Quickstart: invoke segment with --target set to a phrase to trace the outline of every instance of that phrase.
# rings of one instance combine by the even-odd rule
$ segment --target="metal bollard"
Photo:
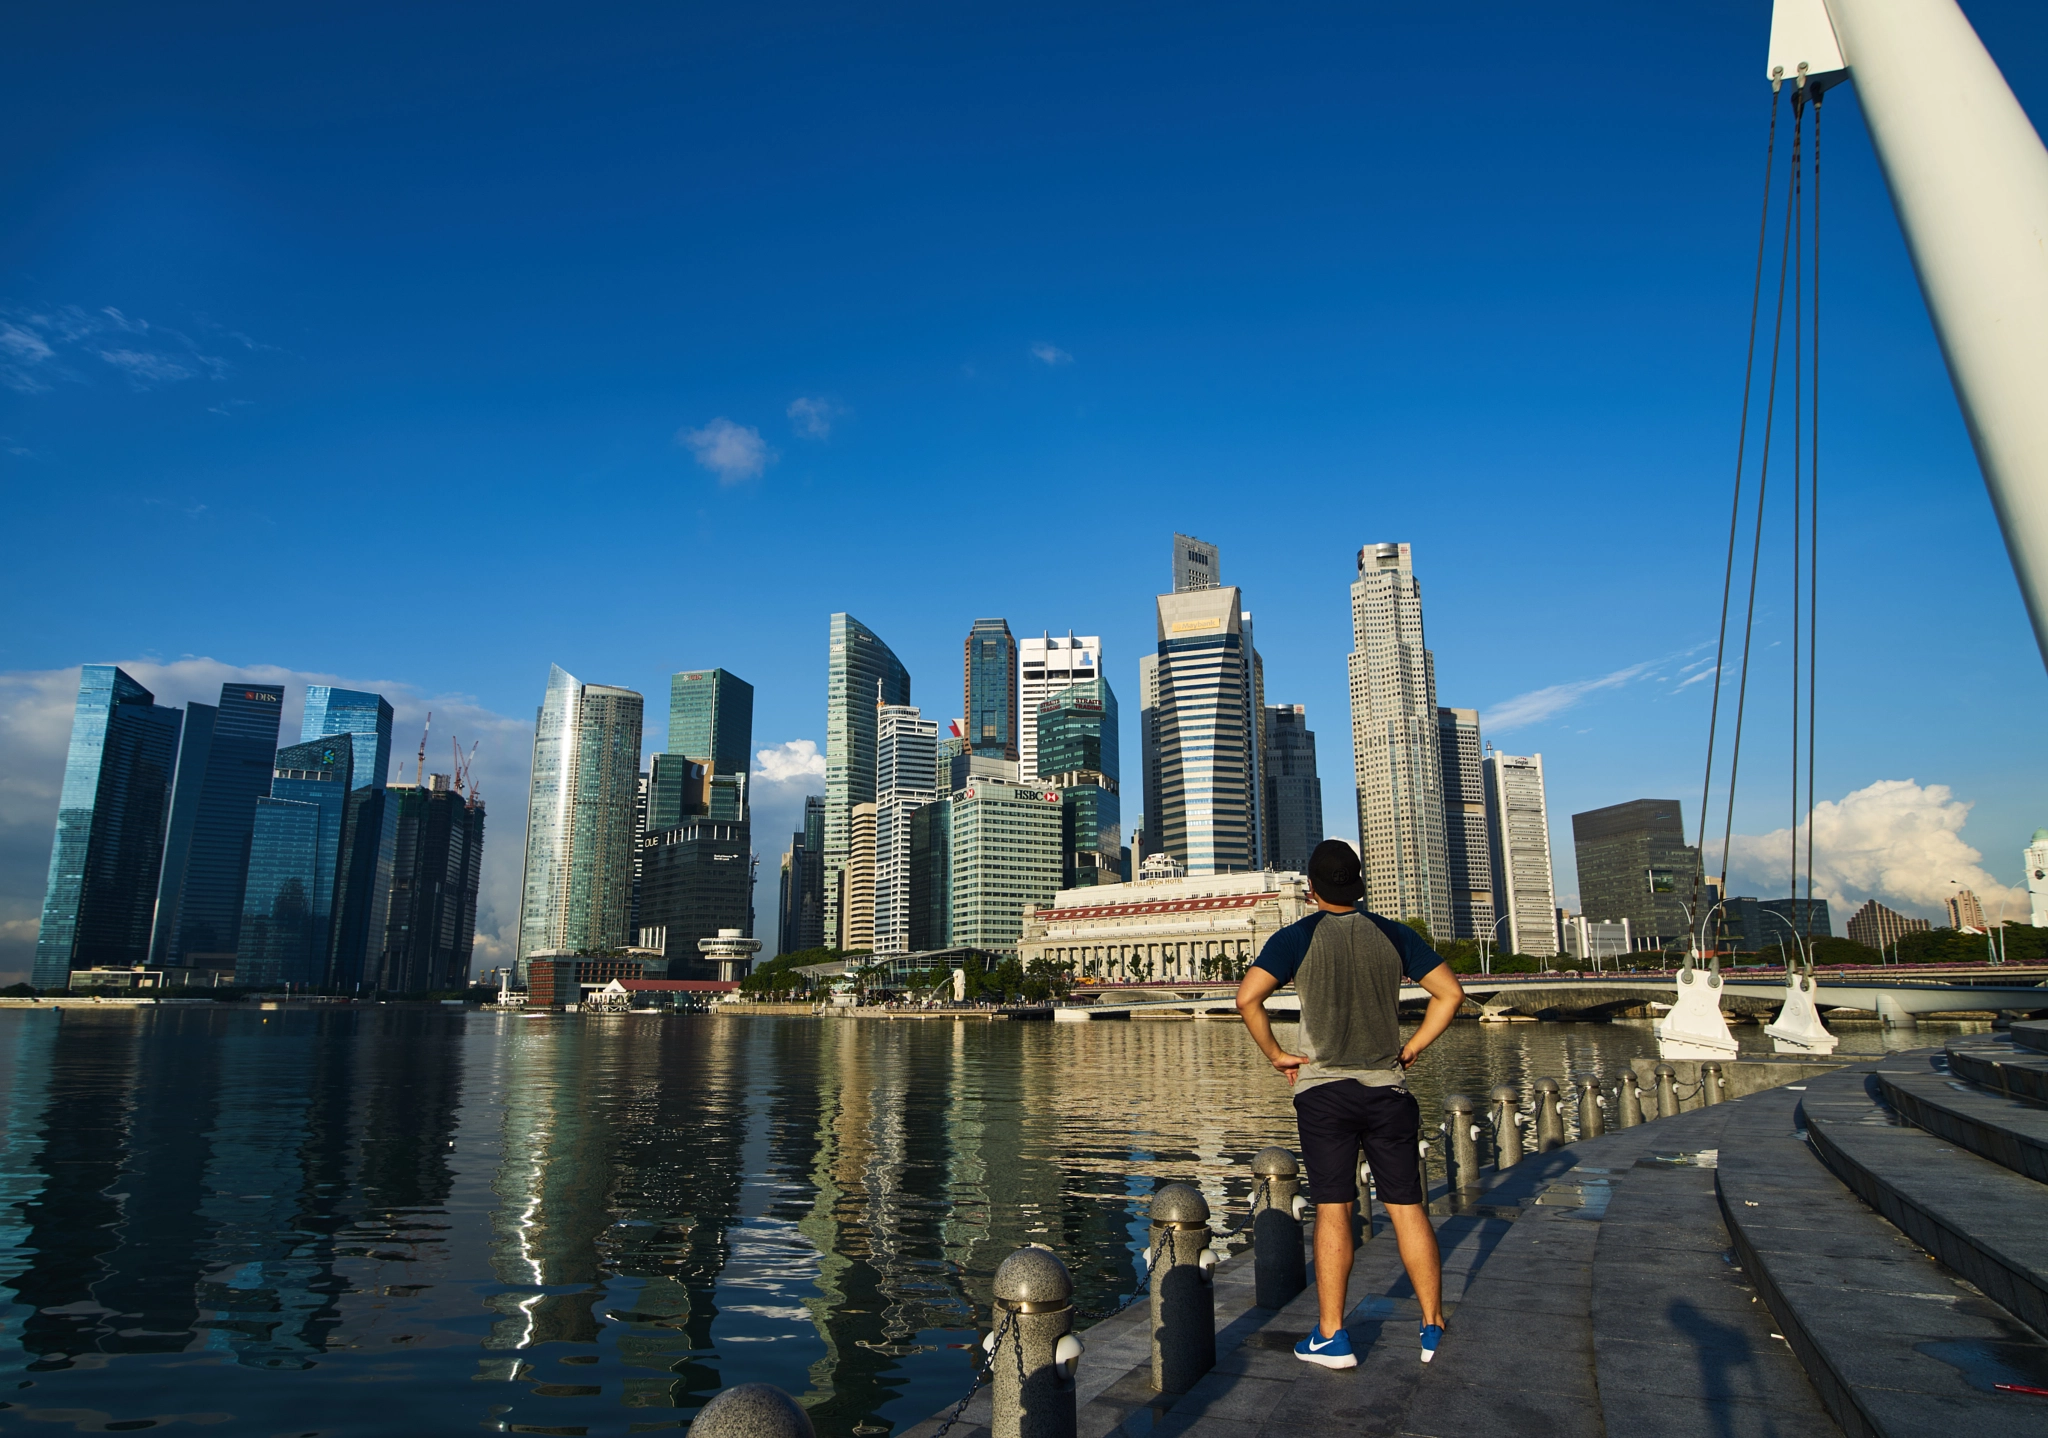
[[[1276,1310],[1284,1306],[1307,1287],[1304,1245],[1300,1215],[1309,1204],[1300,1192],[1299,1165],[1293,1153],[1275,1145],[1261,1150],[1252,1158],[1257,1213],[1252,1226],[1254,1256],[1255,1306]]]
[[[1488,1096],[1495,1127],[1497,1169],[1504,1171],[1520,1161],[1522,1154],[1522,1138],[1519,1124],[1518,1093],[1511,1085],[1504,1084],[1494,1088]]]
[[[1704,1104],[1717,1105],[1725,1100],[1725,1078],[1721,1064],[1709,1062],[1701,1067],[1701,1084]]]
[[[1641,1125],[1645,1120],[1640,1087],[1632,1068],[1623,1071],[1617,1093],[1617,1101],[1619,1109],[1618,1127],[1625,1128]]]
[[[1017,1250],[998,1267],[993,1284],[995,1330],[983,1344],[991,1354],[993,1416],[991,1422],[992,1438],[1076,1438],[1076,1407],[1074,1368],[1082,1352],[1081,1340],[1073,1334],[1072,1279],[1063,1263],[1051,1250],[1033,1245]]]
[[[1536,1120],[1537,1152],[1546,1152],[1563,1147],[1565,1143],[1564,1125],[1560,1105],[1560,1086],[1556,1079],[1538,1078],[1535,1085],[1537,1115]]]
[[[1480,1130],[1474,1119],[1476,1105],[1470,1096],[1463,1094],[1449,1094],[1444,1101],[1444,1125],[1449,1141],[1449,1154],[1452,1170],[1450,1181],[1454,1189],[1476,1192],[1480,1186],[1480,1160],[1477,1140]]]
[[[1210,1248],[1209,1207],[1200,1192],[1192,1186],[1176,1183],[1160,1188],[1151,1201],[1151,1308],[1153,1388],[1163,1393],[1185,1393],[1215,1365],[1215,1316],[1211,1272],[1216,1261]]]
[[[703,1405],[690,1425],[699,1438],[815,1438],[815,1429],[804,1408],[780,1388],[764,1383],[745,1383],[721,1390]]]
[[[1579,1129],[1581,1139],[1600,1137],[1605,1133],[1605,1119],[1602,1096],[1595,1078],[1587,1077],[1578,1081],[1579,1099]]]
[[[1677,1115],[1680,1111],[1676,1087],[1676,1075],[1674,1067],[1668,1063],[1658,1063],[1654,1069],[1656,1104],[1656,1116],[1660,1119]]]

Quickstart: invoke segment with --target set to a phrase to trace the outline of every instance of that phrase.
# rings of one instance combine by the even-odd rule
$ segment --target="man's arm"
[[[1280,978],[1268,970],[1252,967],[1241,982],[1236,994],[1235,1005],[1254,1041],[1272,1064],[1292,1085],[1298,1076],[1299,1068],[1308,1061],[1305,1057],[1290,1054],[1281,1048],[1274,1037],[1270,1020],[1263,1001],[1280,986]]]
[[[1442,963],[1416,981],[1430,996],[1430,1002],[1421,1024],[1401,1050],[1400,1061],[1405,1069],[1449,1027],[1464,999],[1464,991],[1448,963]],[[1240,990],[1239,1006],[1242,1012],[1243,1003]]]

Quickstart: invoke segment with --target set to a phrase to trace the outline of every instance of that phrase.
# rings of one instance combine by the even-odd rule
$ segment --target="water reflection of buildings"
[[[355,1283],[339,1269],[345,1259],[417,1260],[432,1234],[416,1227],[412,1212],[444,1205],[451,1183],[445,1155],[460,1087],[450,1028],[437,1014],[394,1017],[368,1045],[348,1012],[279,1014],[268,1024],[251,1015],[207,1010],[102,1012],[70,1010],[25,1018],[14,1026],[15,1078],[6,1096],[6,1194],[20,1219],[6,1283],[28,1311],[18,1340],[36,1370],[69,1369],[87,1354],[222,1352],[255,1367],[307,1366],[334,1342]]]

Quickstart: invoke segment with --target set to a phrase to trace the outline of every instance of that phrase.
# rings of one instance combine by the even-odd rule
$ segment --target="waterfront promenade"
[[[1187,1393],[1171,1398],[1151,1390],[1149,1309],[1141,1303],[1089,1329],[1077,1374],[1078,1438],[1299,1438],[1303,1435],[1712,1435],[1716,1438],[1965,1431],[2048,1435],[2048,1400],[2018,1390],[2048,1386],[2041,1294],[2048,1288],[2048,1234],[2039,1182],[1943,1133],[1905,1123],[1890,1101],[1925,1090],[1928,1103],[1963,1112],[1978,1150],[2036,1156],[2048,1112],[2008,1096],[2048,1068],[2048,1055],[1975,1036],[1950,1046],[1989,1083],[1956,1082],[1940,1049],[1858,1061],[1794,1084],[1646,1123],[1485,1171],[1481,1191],[1460,1196],[1432,1188],[1445,1261],[1447,1337],[1434,1365],[1417,1362],[1418,1310],[1385,1227],[1361,1248],[1347,1304],[1358,1369],[1332,1372],[1299,1362],[1290,1350],[1315,1321],[1314,1284],[1280,1311],[1253,1308],[1250,1253],[1216,1270],[1217,1366]],[[947,1438],[987,1438],[990,1395],[981,1391]],[[904,1438],[938,1438],[936,1419],[906,1431]]]

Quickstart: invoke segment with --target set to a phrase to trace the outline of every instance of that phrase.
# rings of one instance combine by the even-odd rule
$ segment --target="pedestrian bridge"
[[[1839,1008],[1867,1011],[1894,1022],[1909,1022],[1917,1015],[1948,1012],[2048,1013],[2048,968],[2009,968],[1888,976],[1856,971],[1817,971],[1815,1003],[1822,1012]],[[1669,1005],[1677,999],[1676,971],[1666,974],[1594,975],[1460,975],[1467,996],[1487,1017],[1601,1019],[1652,1003]],[[1074,1002],[1055,1010],[1055,1019],[1064,1022],[1141,1018],[1234,1017],[1235,984],[1106,987],[1078,992]],[[1783,973],[1723,973],[1719,1006],[1730,1016],[1768,1018],[1784,1003],[1785,983]],[[1292,1018],[1299,1009],[1291,986],[1269,997],[1265,1006],[1276,1019]],[[1403,1005],[1425,1005],[1429,996],[1419,985],[1407,984],[1399,992]]]

